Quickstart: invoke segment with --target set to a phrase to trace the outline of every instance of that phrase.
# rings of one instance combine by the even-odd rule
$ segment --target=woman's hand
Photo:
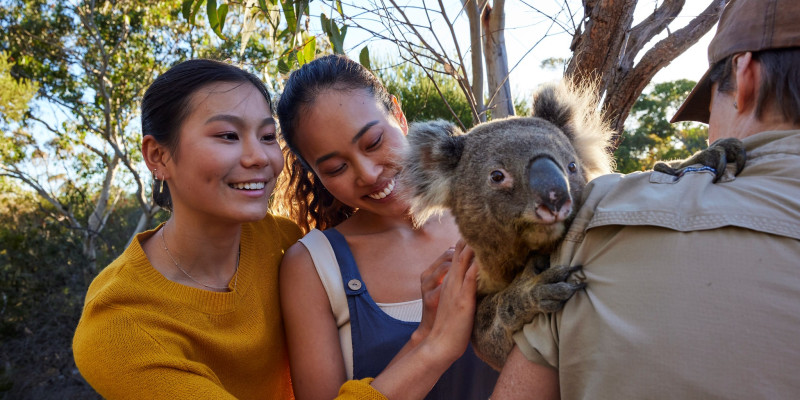
[[[430,340],[430,345],[440,350],[442,355],[453,361],[459,358],[466,349],[470,339],[473,325],[476,306],[476,282],[478,266],[474,261],[474,251],[461,240],[457,244],[453,252],[451,265],[440,286],[436,295],[438,299],[435,319],[426,340]]]
[[[451,266],[455,250],[455,246],[450,248],[435,260],[432,264],[421,276],[421,287],[423,306],[422,318],[419,326],[412,336],[411,342],[418,343],[429,334],[433,326],[435,320],[440,297],[442,281],[449,270]]]
[[[428,393],[447,368],[463,354],[470,340],[476,305],[476,287],[477,265],[473,265],[474,252],[460,240],[453,250],[446,252],[424,273],[422,278],[424,306],[423,317],[428,328],[418,329],[412,336],[412,341],[403,348],[384,371],[375,378],[371,385],[388,398],[397,400],[408,399],[421,399]],[[417,336],[418,342],[412,343]]]

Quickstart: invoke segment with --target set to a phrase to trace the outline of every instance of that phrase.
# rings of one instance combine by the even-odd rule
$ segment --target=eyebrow
[[[244,121],[239,117],[234,115],[224,114],[218,114],[220,115],[215,115],[206,120],[206,124],[217,121],[223,121],[232,123],[238,125],[242,125]],[[259,125],[259,127],[270,125],[276,125],[275,118],[270,116],[263,119]]]
[[[355,144],[370,128],[378,124],[379,123],[378,119],[367,123],[360,129],[352,139],[351,143]],[[339,152],[331,152],[320,157],[315,160],[315,165],[318,165],[326,160],[336,156]]]

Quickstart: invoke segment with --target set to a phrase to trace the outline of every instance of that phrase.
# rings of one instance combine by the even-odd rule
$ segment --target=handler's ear
[[[735,55],[733,58],[736,87],[734,94],[734,98],[737,105],[737,112],[741,114],[751,111],[756,105],[757,95],[761,71],[759,63],[753,60],[751,51]]]

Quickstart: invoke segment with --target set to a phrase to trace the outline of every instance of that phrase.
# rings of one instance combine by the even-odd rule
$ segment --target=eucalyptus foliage
[[[669,120],[694,86],[694,81],[682,79],[653,85],[649,91],[641,95],[633,107],[621,143],[615,152],[618,170],[625,173],[651,169],[656,161],[661,160],[682,159],[707,146],[707,128],[699,123],[685,122],[670,124]]]

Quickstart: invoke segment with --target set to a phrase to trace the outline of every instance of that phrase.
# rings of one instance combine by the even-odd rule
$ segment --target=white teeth
[[[257,190],[262,189],[266,186],[264,182],[253,182],[251,183],[241,183],[229,184],[230,187],[241,190]]]
[[[390,194],[391,194],[395,186],[395,181],[396,180],[392,179],[384,190],[380,192],[368,195],[368,197],[378,200],[382,199],[386,197]]]

